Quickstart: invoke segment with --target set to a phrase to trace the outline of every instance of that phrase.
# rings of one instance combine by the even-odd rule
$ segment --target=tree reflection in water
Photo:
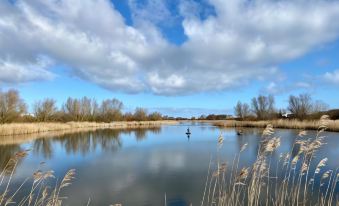
[[[33,143],[33,149],[34,147],[33,153],[36,154],[42,154],[44,158],[49,159],[52,157],[52,146],[51,142],[49,138],[43,138],[39,139],[36,139]]]
[[[122,143],[121,136],[123,134],[134,135],[137,141],[144,140],[147,136],[147,132],[160,133],[161,129],[160,127],[158,128],[152,128],[130,129],[119,130],[117,129],[105,129],[87,132],[82,132],[57,136],[53,138],[43,138],[35,140],[33,144],[33,149],[37,154],[40,153],[47,159],[51,158],[53,153],[53,144],[58,143],[63,147],[68,154],[72,154],[81,153],[83,156],[98,149],[98,148],[105,151],[115,151],[122,147]]]
[[[143,141],[147,136],[147,132],[149,132],[157,134],[161,132],[161,127],[157,127],[155,128],[149,128],[127,129],[120,130],[118,129],[102,129],[94,131],[80,132],[68,134],[64,134],[39,138],[32,141],[33,154],[38,155],[42,155],[46,159],[51,159],[53,156],[53,150],[56,150],[55,144],[60,144],[65,150],[68,154],[72,154],[81,153],[83,156],[98,149],[98,148],[105,151],[115,151],[122,147],[121,135],[125,134],[135,137],[137,141]],[[6,144],[4,145],[0,145],[0,171],[4,168],[11,157],[13,157],[16,152],[23,150],[20,144]]]
[[[0,145],[0,171],[4,171],[3,170],[8,162],[13,156],[16,152],[20,151],[21,149],[20,145]]]

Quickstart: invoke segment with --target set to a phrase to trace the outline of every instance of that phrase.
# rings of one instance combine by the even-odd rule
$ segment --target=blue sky
[[[17,88],[29,106],[35,101],[46,97],[55,98],[60,106],[69,96],[76,97],[88,96],[100,100],[114,97],[123,101],[127,112],[139,106],[147,108],[151,111],[157,110],[169,115],[186,116],[213,113],[233,113],[233,107],[237,101],[249,102],[252,97],[261,94],[275,94],[277,108],[286,108],[289,94],[310,93],[314,99],[324,100],[331,108],[339,108],[338,90],[339,86],[339,21],[339,1],[302,0],[296,1],[279,1],[263,0],[257,1],[235,0],[226,1],[218,0],[91,0],[85,1],[79,0],[41,1],[37,0],[27,1],[22,0],[6,1],[0,2],[0,81],[0,89]]]

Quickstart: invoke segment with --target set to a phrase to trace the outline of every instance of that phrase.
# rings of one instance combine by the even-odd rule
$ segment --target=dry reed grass
[[[74,179],[75,175],[75,170],[73,169],[69,170],[63,178],[60,183],[56,183],[55,187],[50,187],[50,180],[55,178],[53,171],[43,171],[39,169],[33,173],[31,178],[26,178],[18,188],[14,188],[14,191],[11,187],[12,181],[14,174],[19,162],[27,155],[28,151],[22,151],[15,154],[9,161],[5,167],[0,173],[0,206],[13,205],[17,205],[21,206],[25,205],[30,206],[58,206],[62,205],[66,197],[61,194],[63,189],[71,184],[72,179]],[[28,187],[31,189],[26,192],[24,196],[18,200],[16,200],[16,197],[23,187]]]
[[[79,122],[57,123],[18,123],[4,124],[0,125],[0,136],[8,136],[19,135],[34,134],[55,131],[59,131],[79,129],[83,129],[87,128],[89,129],[93,128],[98,129],[104,129],[109,128],[116,129],[133,128],[146,127],[146,126],[150,127],[159,126],[165,124],[176,124],[176,121],[135,121],[131,122],[117,122],[107,123],[85,122]]]
[[[320,120],[307,121],[309,120],[302,121],[298,120],[290,120],[278,119],[280,120],[262,121],[242,121],[230,120],[214,122],[213,123],[214,126],[225,127],[251,127],[264,128],[269,124],[270,124],[276,128],[296,129],[311,130],[317,130],[321,124]],[[327,131],[334,131],[338,132],[339,130],[339,120],[328,120],[328,124]]]
[[[284,206],[285,205],[309,206],[317,205],[321,206],[330,205],[335,205],[339,203],[338,190],[339,175],[338,170],[330,170],[325,167],[328,159],[324,158],[319,162],[315,162],[314,159],[317,151],[324,143],[323,131],[328,129],[332,122],[324,115],[318,123],[318,130],[315,138],[308,138],[306,131],[301,131],[298,136],[297,140],[294,144],[292,150],[288,153],[280,155],[279,161],[275,162],[272,161],[272,155],[280,145],[280,138],[274,136],[274,132],[273,125],[269,124],[264,129],[260,146],[258,150],[256,161],[250,167],[238,168],[241,154],[246,148],[247,144],[242,147],[239,153],[235,155],[233,162],[229,167],[226,163],[220,162],[217,156],[216,168],[212,168],[210,163],[201,205],[234,206],[249,205],[253,206],[266,205]],[[218,148],[221,146],[219,141],[221,137],[218,137]],[[299,152],[294,154],[295,149]]]

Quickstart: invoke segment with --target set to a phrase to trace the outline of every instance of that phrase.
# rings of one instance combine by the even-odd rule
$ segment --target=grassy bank
[[[291,120],[285,120],[279,119],[281,120],[260,121],[242,121],[230,120],[214,122],[212,123],[214,126],[225,127],[253,127],[264,128],[269,124],[273,125],[273,127],[278,128],[294,129],[313,130],[317,130],[321,124],[320,120],[307,121]],[[328,126],[327,130],[330,131],[334,131],[338,132],[339,130],[339,120],[328,120]]]
[[[138,122],[134,121],[132,122],[117,122],[107,123],[85,122],[79,122],[57,123],[16,123],[6,124],[0,125],[0,136],[5,136],[22,135],[42,133],[56,131],[62,131],[80,129],[105,129],[109,128],[116,129],[132,128],[147,127],[151,127],[160,126],[164,124],[176,124],[176,121],[142,121]]]

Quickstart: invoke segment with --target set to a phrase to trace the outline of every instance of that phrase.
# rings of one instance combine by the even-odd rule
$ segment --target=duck
[[[188,127],[187,130],[186,134],[189,135],[191,134],[190,129]]]

